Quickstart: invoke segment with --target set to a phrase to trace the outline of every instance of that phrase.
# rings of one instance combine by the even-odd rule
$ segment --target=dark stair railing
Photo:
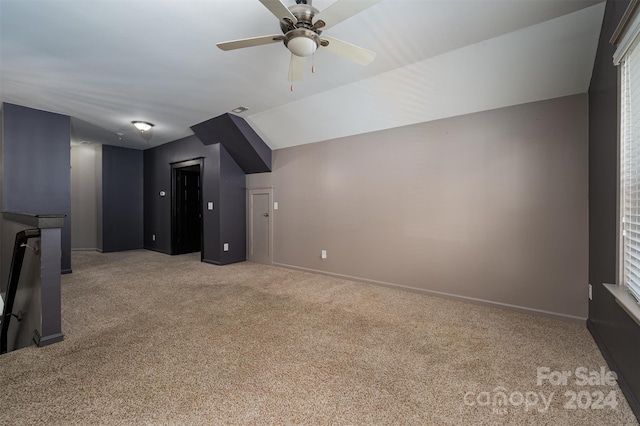
[[[6,293],[6,297],[3,314],[1,318],[2,324],[0,339],[0,354],[7,354],[8,342],[7,344],[8,336],[9,323],[12,316],[16,316],[12,312],[24,258],[25,251],[27,246],[27,241],[32,238],[40,237],[40,229],[26,229],[16,234],[14,246],[8,285]]]

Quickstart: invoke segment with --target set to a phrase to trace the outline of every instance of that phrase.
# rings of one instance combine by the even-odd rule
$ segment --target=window
[[[630,292],[639,303],[640,301],[640,45],[638,18],[634,20],[626,30],[625,34],[614,55],[614,63],[619,66],[620,86],[620,216],[621,220],[620,227],[621,231],[620,240],[620,281]]]
[[[620,151],[621,155],[620,170],[621,174],[620,197],[621,204],[622,272],[621,280],[629,289],[636,299],[640,302],[640,52],[637,48],[638,42],[637,39],[620,64],[621,90],[621,147]]]

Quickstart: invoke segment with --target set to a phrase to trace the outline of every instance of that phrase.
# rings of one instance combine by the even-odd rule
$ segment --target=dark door
[[[201,251],[201,179],[199,166],[192,166],[188,167],[175,169],[175,187],[176,189],[175,200],[176,247],[175,254],[181,254]]]

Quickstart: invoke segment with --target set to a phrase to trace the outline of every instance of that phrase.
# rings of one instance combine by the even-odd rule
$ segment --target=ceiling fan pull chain
[[[293,74],[292,63],[290,66],[289,75],[290,87],[290,91],[293,92],[294,90],[293,78]],[[293,59],[293,56],[292,57]]]
[[[315,73],[315,51],[312,56],[312,70],[311,68],[312,73]]]

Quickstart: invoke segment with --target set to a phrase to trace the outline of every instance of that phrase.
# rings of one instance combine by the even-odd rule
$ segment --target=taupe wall
[[[360,279],[475,299],[582,319],[587,317],[588,203],[588,100],[586,94],[540,102],[274,151],[273,172],[247,176],[248,188],[272,186],[279,209],[273,212],[274,238],[274,263]],[[321,249],[328,251],[328,260],[320,260]]]
[[[98,225],[98,201],[100,189],[98,185],[101,183],[101,171],[97,167],[97,161],[101,152],[101,145],[74,145],[71,149],[71,212],[72,218],[71,241],[73,250],[98,250]]]

